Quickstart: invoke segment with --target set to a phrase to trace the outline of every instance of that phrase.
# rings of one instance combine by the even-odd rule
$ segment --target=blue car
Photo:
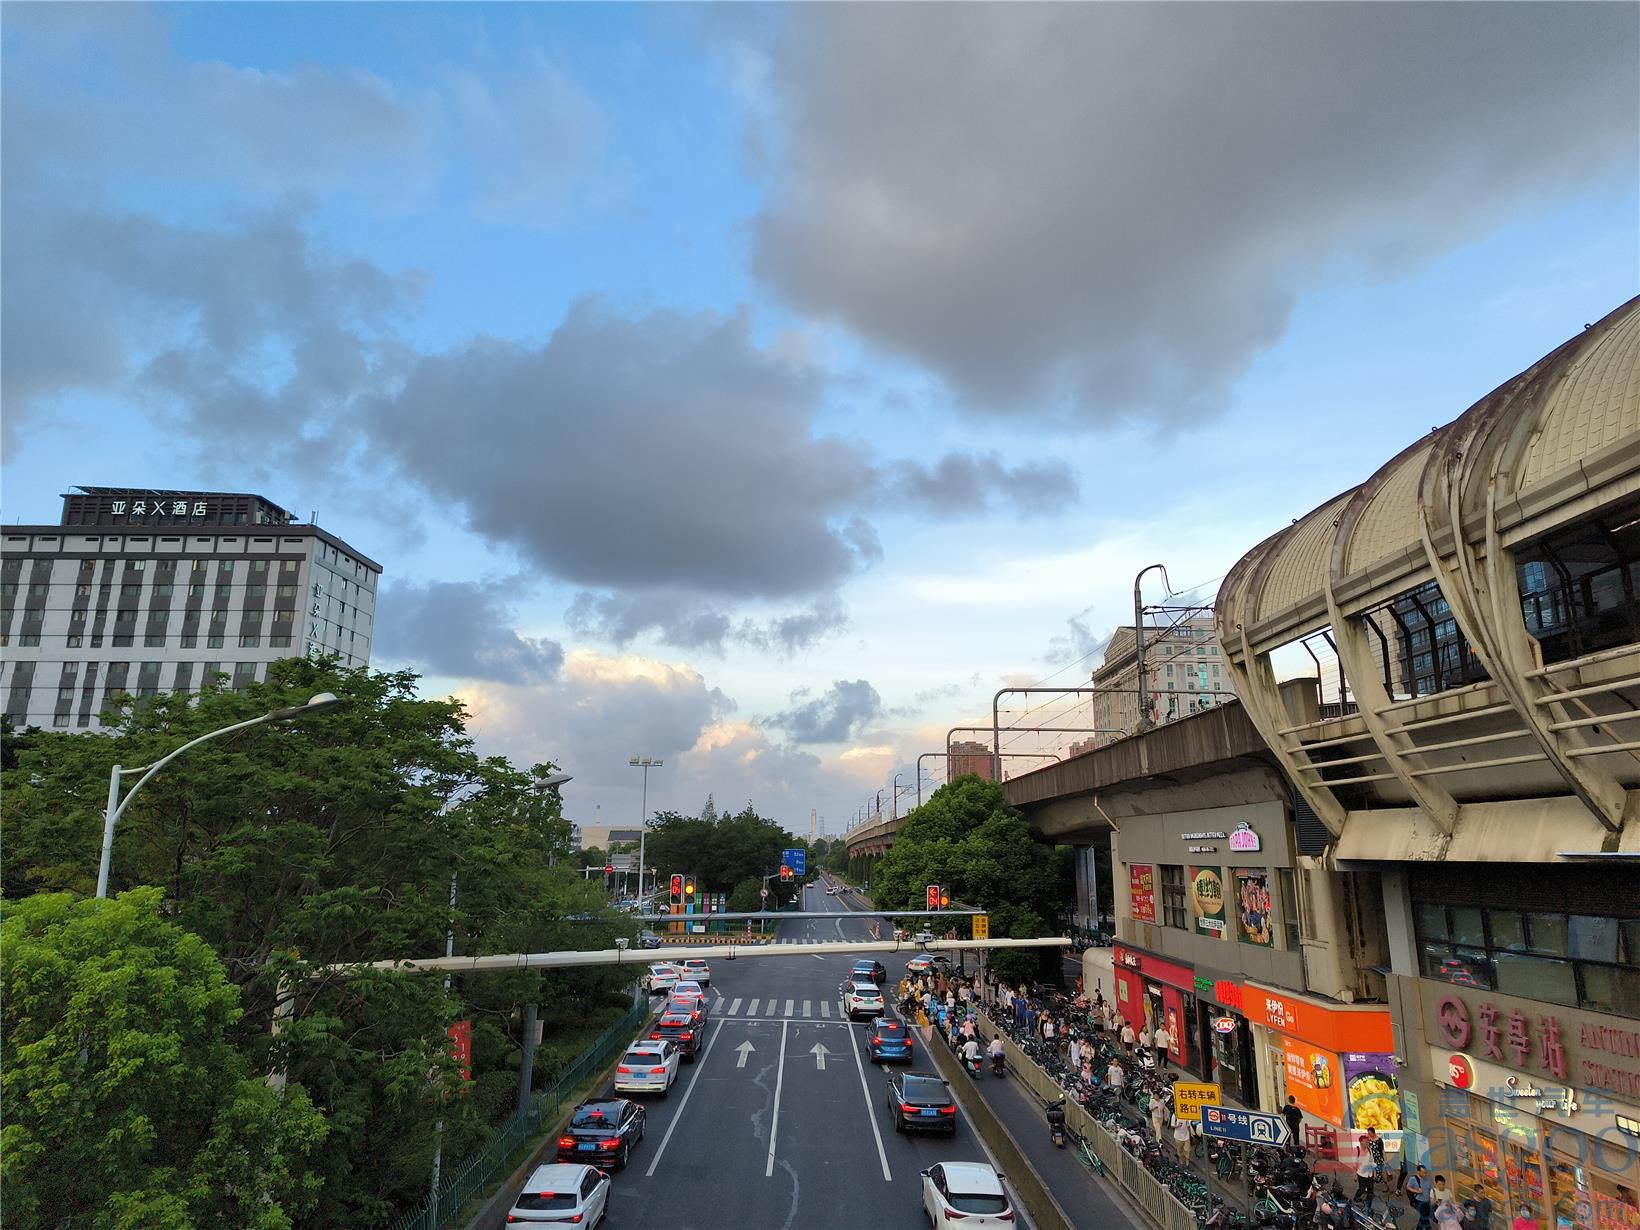
[[[880,1018],[872,1025],[867,1039],[871,1062],[898,1061],[909,1063],[913,1060],[913,1040],[902,1021]]]

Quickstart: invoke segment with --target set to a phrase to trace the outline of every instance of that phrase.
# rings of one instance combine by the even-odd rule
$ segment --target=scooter
[[[1006,1066],[1003,1052],[996,1052],[991,1055],[990,1060],[991,1069],[993,1076],[1000,1078],[1004,1076]]]
[[[982,1072],[981,1057],[976,1053],[971,1059],[965,1055],[961,1058],[963,1066],[971,1078],[978,1079]]]
[[[1065,1115],[1063,1099],[1059,1099],[1047,1106],[1046,1115],[1049,1125],[1051,1142],[1056,1147],[1063,1148],[1065,1144]]]

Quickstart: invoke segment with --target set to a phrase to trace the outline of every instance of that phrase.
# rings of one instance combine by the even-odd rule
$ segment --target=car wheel
[[[906,1130],[905,1122],[902,1116],[896,1111],[894,1114],[894,1126],[896,1133],[904,1134]]]
[[[624,1171],[627,1167],[630,1153],[630,1144],[623,1144],[617,1159],[616,1169]]]

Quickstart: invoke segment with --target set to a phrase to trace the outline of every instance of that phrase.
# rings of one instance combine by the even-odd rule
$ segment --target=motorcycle
[[[1003,1076],[1005,1072],[1005,1058],[1002,1052],[992,1053],[990,1060],[991,1071],[994,1076],[999,1078]]]
[[[1059,1099],[1047,1106],[1046,1115],[1049,1126],[1051,1143],[1056,1147],[1063,1148],[1065,1144],[1065,1115],[1063,1099]]]
[[[962,1059],[963,1067],[971,1078],[978,1079],[982,1071],[981,1058],[977,1053],[971,1057],[963,1054]]]

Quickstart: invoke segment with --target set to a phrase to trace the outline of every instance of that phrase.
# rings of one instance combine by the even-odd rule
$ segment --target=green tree
[[[727,900],[727,907],[730,912],[749,912],[759,910],[762,906],[762,900],[760,896],[761,883],[758,878],[748,878],[738,883],[729,894]]]
[[[8,1226],[75,1226],[106,1230],[232,1226],[282,1230],[316,1204],[321,1182],[304,1164],[328,1134],[324,1118],[298,1083],[278,1094],[254,1076],[230,1035],[242,1012],[240,996],[207,943],[161,918],[161,890],[143,887],[111,900],[82,899],[66,893],[39,895],[9,905],[0,932],[7,1025],[0,1048],[0,1083],[7,1112],[2,1140]]]

